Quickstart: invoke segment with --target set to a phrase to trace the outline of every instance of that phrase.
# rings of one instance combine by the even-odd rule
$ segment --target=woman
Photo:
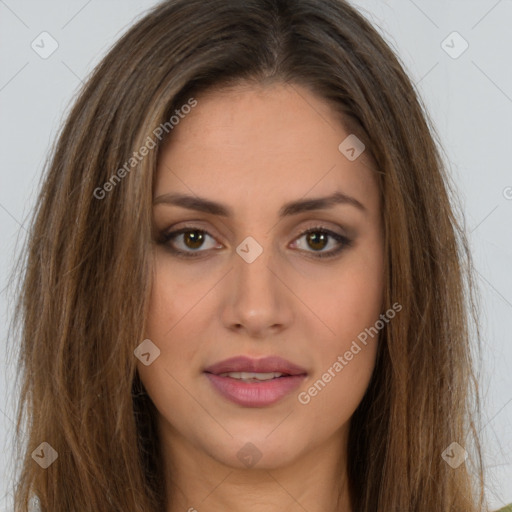
[[[18,424],[29,434],[16,492],[16,511],[25,511],[33,495],[43,511],[297,510],[351,512],[400,511],[487,511],[477,426],[479,401],[468,334],[473,318],[470,256],[450,199],[449,182],[425,112],[401,64],[373,27],[344,0],[281,0],[170,0],[160,4],[126,33],[103,60],[82,91],[62,131],[44,182],[30,233],[18,311],[21,338],[20,365],[23,385]]]

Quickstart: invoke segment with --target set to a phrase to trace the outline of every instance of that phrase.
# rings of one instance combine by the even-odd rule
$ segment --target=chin
[[[215,448],[210,454],[214,459],[223,464],[234,469],[274,470],[292,463],[300,454],[304,448],[304,443],[299,443],[282,433],[271,440],[266,431],[256,431],[253,436],[248,435],[240,436],[235,436],[229,442]]]

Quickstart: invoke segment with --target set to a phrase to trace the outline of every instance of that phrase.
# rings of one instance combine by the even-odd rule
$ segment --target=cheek
[[[148,367],[138,361],[137,367],[140,378],[147,392],[160,414],[166,418],[174,418],[177,410],[181,411],[189,409],[193,404],[183,385],[189,377],[190,367],[183,361],[193,361],[198,349],[194,342],[194,334],[187,331],[187,314],[191,312],[193,305],[199,300],[195,297],[200,291],[196,285],[196,294],[191,285],[187,285],[175,272],[165,271],[165,265],[156,264],[155,272],[148,312],[145,335],[149,339],[160,349],[160,355]]]
[[[316,359],[315,371],[305,383],[298,398],[299,403],[305,408],[304,414],[321,428],[331,432],[348,421],[360,403],[368,387],[374,369],[380,333],[371,330],[379,318],[380,307],[372,308],[373,316],[368,308],[362,313],[358,310],[358,306],[365,308],[369,304],[355,300],[351,297],[345,304],[338,303],[338,307],[345,307],[345,309],[338,309],[339,313],[338,317],[329,320],[336,330],[336,336],[325,337],[315,345]]]
[[[311,287],[308,296],[328,330],[322,329],[328,336],[324,336],[329,352],[333,349],[347,350],[353,340],[367,328],[375,324],[382,312],[384,293],[384,268],[382,252],[378,250],[378,241],[374,246],[366,245],[359,250],[349,251],[336,267],[321,275],[317,275],[317,283],[315,287]]]
[[[382,314],[384,279],[383,272],[384,268],[382,254],[376,241],[375,247],[365,246],[365,250],[350,252],[336,269],[329,273],[329,278],[318,276],[316,293],[309,293],[309,298],[318,312],[324,326],[311,322],[312,328],[310,338],[318,341],[314,346],[316,358],[315,372],[303,388],[304,393],[302,403],[311,403],[310,409],[319,420],[334,424],[346,421],[357,407],[366,390],[374,368],[380,333],[382,329],[381,312]],[[324,415],[329,410],[329,420]]]
[[[194,337],[188,337],[181,329],[185,327],[187,315],[198,300],[197,296],[201,293],[197,286],[193,286],[180,274],[167,268],[168,264],[165,257],[155,258],[153,281],[148,310],[145,337],[151,340],[160,350],[160,355],[149,367],[138,362],[138,371],[143,383],[155,402],[174,403],[176,397],[170,396],[179,391],[179,386],[173,384],[183,381],[183,374],[186,367],[182,362],[192,358],[197,350],[194,344],[187,341],[192,341]]]
[[[182,359],[184,353],[192,351],[194,347],[192,342],[194,338],[189,331],[191,319],[196,315],[200,315],[203,305],[202,301],[213,288],[218,277],[205,266],[179,265],[163,250],[159,248],[154,263],[154,273],[146,326],[146,336],[151,339],[158,340],[163,345],[162,350],[171,355],[175,351],[180,351]],[[186,340],[177,346],[172,346],[171,340]]]

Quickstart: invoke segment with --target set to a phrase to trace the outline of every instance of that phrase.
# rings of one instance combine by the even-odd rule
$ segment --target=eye
[[[167,246],[172,253],[178,256],[189,257],[197,257],[202,253],[209,249],[216,248],[215,243],[205,244],[208,238],[216,240],[204,230],[191,227],[185,227],[180,229],[163,235],[161,242]]]
[[[322,227],[315,227],[309,229],[301,234],[294,243],[299,249],[312,253],[312,257],[323,258],[334,257],[351,245],[352,241],[345,236]],[[299,243],[301,239],[305,239],[305,244],[301,244]],[[324,250],[325,248],[335,246],[329,250]],[[310,252],[308,248],[314,249]]]

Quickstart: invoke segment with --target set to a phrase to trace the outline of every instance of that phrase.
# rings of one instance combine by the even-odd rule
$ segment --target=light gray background
[[[485,464],[488,471],[487,497],[492,508],[512,501],[512,322],[512,169],[510,158],[512,139],[512,0],[358,0],[353,2],[372,21],[399,54],[419,90],[436,126],[448,155],[450,167],[461,194],[482,296],[483,363],[480,381],[484,404],[483,435],[485,443]],[[0,0],[0,263],[0,344],[3,373],[0,383],[0,510],[11,510],[9,486],[12,472],[11,445],[15,397],[12,386],[14,370],[5,357],[7,323],[10,317],[6,280],[26,232],[24,226],[33,206],[44,160],[65,114],[81,83],[116,39],[156,1],[148,0]],[[42,59],[30,46],[43,31],[48,31],[60,46],[48,59]],[[469,48],[455,60],[440,45],[455,30],[469,43]],[[461,48],[460,42],[447,40],[453,52]]]

